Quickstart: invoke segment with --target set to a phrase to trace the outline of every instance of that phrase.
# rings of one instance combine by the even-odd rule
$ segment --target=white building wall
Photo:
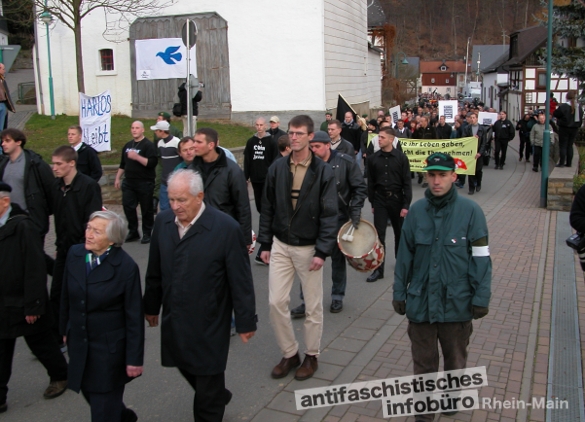
[[[367,96],[370,102],[370,108],[378,107],[382,105],[381,90],[382,71],[381,56],[379,52],[375,50],[368,50],[368,60],[366,82]]]
[[[370,97],[368,63],[367,24],[367,6],[365,0],[324,0],[324,43],[325,65],[325,85],[326,105],[328,109],[337,107],[338,94],[341,93],[349,103],[354,104],[370,101],[373,105],[373,101]],[[377,89],[381,92],[381,83],[378,79]],[[378,68],[369,70],[373,72],[379,72]],[[380,105],[380,100],[374,105]]]
[[[178,15],[192,13],[216,12],[227,21],[230,62],[230,75],[232,111],[293,110],[325,110],[323,34],[323,0],[256,0],[252,7],[249,2],[238,0],[180,0],[172,6],[159,11],[158,15]],[[126,29],[117,34],[117,43],[104,40],[103,33],[106,24],[103,10],[96,10],[83,19],[83,54],[86,91],[87,95],[95,95],[109,88],[112,92],[114,113],[131,115],[131,96],[130,45],[127,39],[129,35]],[[73,32],[58,21],[51,30],[51,46],[56,112],[74,115],[78,114],[78,99]],[[45,32],[43,23],[39,28],[39,55],[41,78],[45,111],[49,110],[48,69]],[[114,49],[115,71],[106,75],[99,71],[99,60],[98,51],[103,48]],[[364,52],[367,47],[365,23],[365,0],[360,0],[358,9],[362,12],[359,16]],[[343,3],[359,3],[350,0]],[[364,67],[364,55],[360,63]]]
[[[497,86],[497,73],[495,72],[483,74],[482,95],[481,99],[485,107],[492,107],[497,109],[499,104],[497,94],[499,90]],[[492,95],[490,99],[490,91]]]

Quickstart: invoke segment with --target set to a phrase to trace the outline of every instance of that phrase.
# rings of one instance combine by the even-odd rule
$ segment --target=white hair
[[[191,195],[196,196],[204,190],[203,183],[201,176],[198,172],[190,169],[180,169],[173,172],[168,176],[167,183],[169,187],[173,184],[183,180],[187,182]]]
[[[128,230],[126,222],[123,217],[112,211],[105,210],[93,212],[88,219],[89,223],[96,218],[100,218],[108,221],[108,224],[106,228],[106,235],[109,241],[113,243],[115,246],[119,247],[123,244],[128,233]]]

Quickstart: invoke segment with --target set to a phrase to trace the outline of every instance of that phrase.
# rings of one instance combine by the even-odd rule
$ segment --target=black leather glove
[[[405,315],[406,311],[406,302],[404,301],[398,301],[394,300],[393,299],[392,304],[396,313],[400,315]]]
[[[489,308],[488,307],[484,307],[474,306],[472,307],[473,319],[480,319],[486,316],[489,312]]]
[[[359,224],[360,222],[360,218],[358,217],[356,218],[352,218],[352,226],[355,228],[353,229],[358,229]]]

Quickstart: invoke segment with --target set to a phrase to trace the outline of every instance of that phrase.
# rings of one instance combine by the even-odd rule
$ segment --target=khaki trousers
[[[304,296],[306,311],[304,326],[304,339],[306,347],[306,354],[318,356],[320,351],[320,343],[323,326],[323,269],[316,271],[308,271],[315,252],[314,246],[294,246],[288,245],[275,238],[271,251],[269,271],[269,298],[270,318],[278,344],[284,357],[289,358],[295,355],[299,349],[299,345],[295,337],[289,308],[290,294],[294,279],[295,273],[299,276]]]

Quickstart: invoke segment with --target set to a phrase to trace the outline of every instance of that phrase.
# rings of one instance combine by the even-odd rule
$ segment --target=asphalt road
[[[238,337],[232,337],[225,385],[233,392],[233,400],[226,409],[224,421],[239,421],[250,420],[276,395],[283,389],[286,382],[270,379],[270,370],[281,358],[268,318],[267,282],[268,268],[254,263],[252,255],[251,262],[256,292],[256,303],[259,320],[257,333],[248,344],[243,344]],[[69,391],[62,396],[53,400],[44,400],[42,394],[48,383],[48,378],[43,367],[33,356],[23,340],[19,338],[14,358],[12,379],[9,384],[8,411],[0,416],[1,420],[8,422],[29,422],[40,421],[77,422],[90,420],[89,407],[81,396]],[[125,403],[137,412],[140,421],[192,421],[192,409],[193,391],[176,369],[160,367],[160,333],[159,328],[146,328],[145,370],[143,375],[126,386]],[[365,283],[367,275],[348,268],[348,281],[343,312],[336,314],[329,313],[331,282],[330,260],[326,262],[324,276],[324,302],[325,316],[323,336],[321,345],[322,349],[334,340],[350,323],[370,307],[374,300],[391,288],[394,264],[392,230],[388,227],[387,238],[389,260],[386,266],[386,277],[374,283]],[[493,169],[493,162],[484,172],[483,188],[481,192],[470,197],[481,205],[486,213],[495,208],[516,185],[530,164],[518,163],[516,151],[508,149],[508,164],[503,171]],[[148,246],[136,242],[123,246],[138,263],[143,277],[147,262]],[[303,320],[294,320],[294,326],[302,349],[303,345],[302,328]],[[298,282],[294,284],[291,307],[300,304]],[[414,200],[422,198],[424,190],[413,179]],[[373,222],[370,204],[366,201],[362,217]],[[252,202],[254,231],[258,229],[258,216]],[[458,192],[467,197],[467,187]],[[284,379],[288,383],[292,375]]]

